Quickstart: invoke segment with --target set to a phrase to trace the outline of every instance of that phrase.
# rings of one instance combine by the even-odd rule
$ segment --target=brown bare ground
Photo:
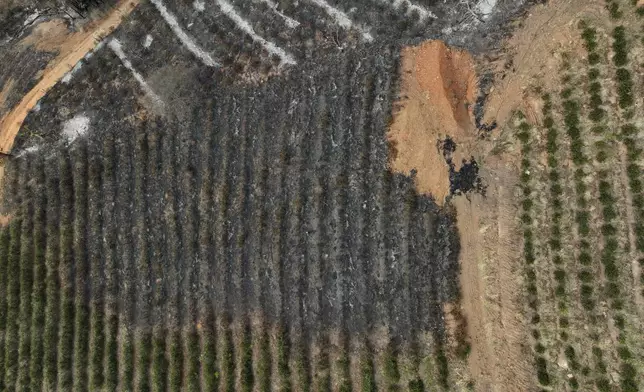
[[[557,91],[560,83],[559,69],[561,62],[560,54],[565,52],[578,57],[585,57],[585,50],[579,37],[578,21],[582,18],[600,19],[597,15],[603,13],[604,2],[599,0],[584,1],[578,0],[552,0],[544,4],[540,4],[531,8],[530,13],[522,22],[521,26],[515,30],[513,35],[504,45],[504,54],[495,62],[480,65],[494,71],[497,76],[497,80],[487,100],[484,122],[489,123],[495,120],[501,129],[507,122],[515,109],[522,108],[531,122],[538,123],[538,118],[531,118],[530,113],[539,114],[541,109],[533,106],[527,96],[529,89],[535,86],[535,81],[539,81],[537,85],[545,91]]]
[[[53,19],[39,24],[34,28],[30,35],[21,40],[19,44],[22,48],[27,48],[31,46],[35,47],[38,51],[55,52],[64,49],[65,45],[73,45],[75,40],[70,37],[72,35],[67,26],[65,21],[61,19]]]
[[[441,41],[428,41],[417,47],[404,48],[402,55],[402,87],[393,120],[387,135],[391,148],[390,168],[394,171],[409,174],[411,170],[417,170],[416,185],[420,193],[432,195],[438,203],[442,204],[449,191],[449,169],[438,147],[439,142],[449,135],[459,146],[457,153],[468,150],[465,146],[474,142],[476,134],[469,108],[474,104],[476,96],[476,77],[473,59],[467,52],[449,48]],[[461,159],[455,159],[456,164]]]
[[[528,330],[522,308],[523,293],[520,231],[516,221],[518,204],[514,192],[517,183],[518,159],[516,151],[508,151],[508,135],[502,131],[514,111],[521,108],[531,123],[541,123],[541,101],[534,98],[536,88],[540,87],[547,91],[557,91],[560,81],[558,69],[561,63],[560,52],[583,57],[584,49],[580,41],[577,23],[580,18],[597,19],[604,5],[602,1],[552,0],[546,4],[533,7],[529,15],[522,21],[495,60],[481,58],[475,63],[467,53],[449,48],[439,41],[429,41],[417,47],[407,48],[402,53],[402,84],[399,102],[388,135],[390,146],[390,166],[392,170],[407,174],[414,168],[417,172],[416,182],[419,192],[433,195],[439,204],[443,202],[449,190],[448,168],[436,143],[448,135],[457,143],[455,164],[463,157],[474,156],[480,164],[484,182],[488,185],[486,198],[479,195],[457,196],[450,201],[456,207],[461,246],[461,308],[466,318],[471,350],[468,360],[468,371],[478,391],[527,391],[535,378],[528,343]],[[483,123],[490,123],[496,120],[499,126],[486,141],[477,139],[469,107],[477,94],[475,69],[495,72],[496,79],[488,97]]]
[[[38,37],[47,37],[44,42],[33,41],[34,45],[48,51],[59,50],[58,56],[48,64],[39,82],[27,93],[16,107],[0,120],[0,151],[6,153],[10,152],[17,134],[24,120],[29,112],[46,93],[90,51],[106,36],[114,30],[121,22],[138,4],[140,0],[121,0],[109,14],[101,20],[87,24],[82,31],[66,35],[60,29],[60,24],[55,21],[48,22],[44,27],[38,27],[34,29],[35,38],[27,37],[23,43],[38,39]]]

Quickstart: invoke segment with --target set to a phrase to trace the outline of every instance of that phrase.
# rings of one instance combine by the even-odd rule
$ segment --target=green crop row
[[[201,338],[203,349],[201,353],[201,358],[202,374],[204,389],[209,390],[217,390],[219,386],[219,373],[217,367],[217,348],[215,327],[213,318],[208,317],[205,322],[201,331]]]
[[[618,99],[619,105],[622,110],[626,110],[633,106],[634,102],[634,98],[633,94],[634,90],[634,85],[631,73],[625,66],[629,63],[628,52],[628,42],[626,36],[626,31],[625,27],[620,25],[615,27],[612,34],[613,40],[612,46],[614,54],[612,59],[613,63],[617,67],[616,76]]]
[[[322,392],[331,392],[331,379],[330,370],[329,355],[327,349],[328,346],[326,338],[319,338],[318,343],[318,347],[320,347],[320,354],[317,360],[317,366],[314,385],[314,390]]]
[[[184,361],[181,338],[181,333],[178,331],[172,331],[168,334],[170,335],[168,351],[169,355],[168,374],[168,386],[170,391],[178,392],[182,390],[182,385],[183,365]]]
[[[166,335],[165,331],[161,328],[156,328],[153,333],[152,342],[152,348],[151,359],[152,363],[151,368],[151,391],[156,392],[165,392],[167,387],[167,378],[168,362],[165,355],[166,351],[166,343],[165,339]],[[214,388],[210,388],[209,390],[214,390]]]
[[[18,358],[18,338],[19,328],[18,324],[19,316],[20,289],[19,285],[20,257],[20,253],[21,229],[22,223],[20,218],[14,218],[10,224],[10,239],[8,259],[7,263],[6,288],[6,296],[7,306],[5,334],[4,383],[6,389],[14,389],[17,381],[17,361],[14,359]]]
[[[94,156],[90,158],[88,170],[88,197],[93,206],[89,211],[89,237],[93,245],[89,256],[92,282],[100,281],[102,270],[102,253],[100,249],[102,242],[102,222],[101,218],[103,209],[101,196],[102,176],[102,161]],[[98,284],[91,288],[94,292],[90,303],[89,382],[89,390],[101,390],[104,385],[104,379],[103,364],[105,343],[103,295],[102,285]]]
[[[567,312],[566,295],[566,281],[567,283],[566,271],[562,268],[563,260],[560,253],[561,249],[561,220],[563,207],[561,199],[562,189],[559,179],[560,179],[557,156],[558,136],[558,131],[554,124],[554,120],[551,113],[552,107],[551,97],[547,94],[543,96],[544,106],[543,105],[544,122],[547,130],[546,141],[548,165],[550,169],[549,175],[550,185],[551,206],[552,210],[551,225],[549,244],[551,251],[553,263],[556,267],[553,274],[556,284],[555,291],[555,295],[561,299],[558,305],[560,313],[559,317],[560,337],[563,341],[568,341],[568,334],[567,332],[569,324],[568,319],[565,315]],[[573,346],[567,345],[565,351],[572,371],[578,371],[579,365],[575,358],[575,352]],[[576,376],[572,376],[568,380],[570,386],[573,390],[577,390],[579,386]],[[592,276],[588,270],[582,269],[582,273]]]
[[[613,278],[607,287],[607,294],[611,299],[611,307],[616,311],[614,316],[615,324],[620,330],[618,353],[624,353],[629,355],[619,355],[622,363],[620,370],[622,392],[638,391],[638,386],[636,370],[631,364],[631,355],[625,344],[623,316],[620,314],[624,303],[618,298],[620,294],[615,252],[611,250],[615,247],[612,242],[610,248],[607,243],[604,254],[605,264],[616,271],[611,274]],[[621,130],[622,140],[628,151],[628,161],[627,174],[632,195],[634,208],[637,214],[635,232],[639,252],[644,250],[644,227],[641,223],[644,216],[644,208],[640,207],[644,202],[642,198],[642,185],[639,178],[641,170],[637,163],[641,151],[636,147],[635,138],[638,130],[633,124],[625,124]],[[634,104],[633,90],[634,85],[630,71],[624,67],[629,63],[627,33],[625,27],[620,25],[614,28],[612,36],[613,40],[613,64],[618,67],[616,77],[619,106],[623,111],[622,116],[628,120],[632,115],[631,108]],[[611,207],[614,202],[611,197],[606,197],[605,207]],[[608,173],[602,173],[602,181],[608,182]]]
[[[620,19],[623,15],[622,11],[620,10],[619,5],[616,0],[606,0],[606,7],[609,12],[611,18],[614,19]]]
[[[71,162],[68,156],[62,156],[60,160],[59,168],[60,172],[60,255],[60,307],[58,359],[58,388],[62,390],[71,390],[73,382],[73,357],[74,335],[74,292],[73,267],[74,263],[73,250],[73,229],[74,188]]]
[[[259,344],[259,355],[257,369],[257,382],[260,392],[270,392],[271,388],[272,366],[270,347],[270,339],[266,326],[262,330],[262,335]]]
[[[527,288],[529,299],[529,305],[533,312],[532,319],[533,324],[539,324],[540,318],[538,311],[538,291],[536,279],[536,271],[533,264],[536,260],[535,250],[533,242],[532,221],[531,211],[532,207],[530,180],[530,174],[531,165],[529,157],[531,153],[531,134],[530,136],[531,127],[526,121],[522,113],[517,114],[521,122],[518,128],[517,137],[521,143],[521,152],[522,156],[521,165],[521,174],[520,178],[523,190],[523,198],[521,219],[524,225],[524,256],[526,263]],[[544,386],[548,386],[552,383],[547,367],[547,362],[543,354],[546,349],[542,349],[541,338],[540,332],[536,328],[532,331],[536,342],[534,350],[536,358],[535,363],[539,383]]]
[[[5,226],[0,229],[0,390],[5,390],[5,365],[5,353],[7,313],[7,305],[6,301],[7,295],[7,272],[9,255],[10,239],[10,226]]]
[[[591,266],[592,262],[592,256],[590,244],[588,240],[590,233],[590,215],[588,211],[588,202],[585,196],[587,190],[587,186],[584,181],[584,172],[582,167],[587,161],[583,151],[583,144],[581,136],[580,109],[580,104],[569,95],[566,89],[562,92],[564,115],[564,123],[566,127],[566,132],[570,141],[570,153],[573,162],[576,168],[574,174],[575,187],[577,210],[575,214],[575,221],[580,239],[578,245],[579,252],[577,258],[582,270]],[[580,286],[581,302],[583,308],[588,311],[593,311],[596,305],[593,296],[594,290],[590,282],[582,282]]]
[[[33,236],[34,260],[32,300],[31,331],[31,347],[29,368],[30,390],[34,391],[42,389],[43,376],[43,358],[44,354],[43,341],[43,335],[45,323],[46,289],[45,283],[46,271],[45,259],[46,239],[46,211],[47,207],[45,193],[45,170],[43,161],[37,159],[35,172],[36,182],[38,185],[34,195],[36,209],[34,215],[34,231]]]
[[[26,186],[22,202],[22,231],[20,248],[20,305],[18,322],[19,328],[18,376],[16,389],[21,390],[28,390],[30,385],[29,374],[29,366],[31,335],[31,317],[33,278],[33,232],[34,226],[33,221],[34,217],[33,186]],[[31,177],[30,165],[26,164],[24,169],[22,175]]]
[[[252,335],[250,325],[248,324],[244,326],[242,337],[240,358],[241,357],[240,369],[241,389],[245,392],[252,392],[255,381],[253,370],[252,343]]]
[[[83,141],[74,151],[73,175],[74,197],[74,214],[73,227],[74,235],[73,246],[75,285],[74,300],[75,304],[74,349],[74,383],[73,387],[75,391],[83,391],[87,389],[87,365],[89,350],[90,315],[85,291],[89,275],[89,263],[87,251],[88,196],[88,183],[87,146]]]
[[[361,370],[362,385],[361,392],[373,392],[377,391],[377,388],[375,380],[375,373],[373,360],[369,349],[365,349],[361,356],[360,370]]]

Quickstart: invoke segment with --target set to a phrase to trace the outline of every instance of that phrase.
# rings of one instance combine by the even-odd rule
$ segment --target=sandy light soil
[[[89,52],[107,35],[115,29],[121,22],[138,4],[139,0],[121,0],[111,13],[101,20],[86,25],[83,30],[77,33],[68,34],[61,22],[55,20],[44,23],[35,28],[33,34],[21,41],[25,45],[35,45],[37,49],[47,51],[59,51],[58,56],[47,66],[39,82],[22,99],[11,111],[0,120],[0,152],[10,153],[15,138],[24,120],[29,112],[47,92]]]

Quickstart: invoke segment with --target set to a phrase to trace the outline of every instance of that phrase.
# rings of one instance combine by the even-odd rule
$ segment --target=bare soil
[[[387,135],[390,146],[390,165],[392,170],[408,175],[412,170],[416,171],[415,183],[419,192],[433,196],[438,204],[442,204],[450,189],[449,170],[439,146],[446,137],[450,137],[460,147],[455,153],[466,157],[467,146],[475,140],[476,133],[471,110],[476,98],[476,75],[473,60],[468,52],[447,47],[442,41],[427,41],[419,46],[405,48],[402,53],[401,70],[401,88],[399,101],[395,104],[394,118]],[[457,164],[462,159],[454,159]]]
[[[529,90],[537,79],[543,91],[557,91],[560,81],[559,67],[561,63],[561,53],[566,52],[574,56],[584,56],[584,49],[578,33],[577,21],[583,17],[592,18],[605,3],[597,0],[586,2],[581,6],[579,0],[555,0],[532,7],[528,16],[522,21],[511,37],[504,44],[504,52],[492,62],[483,62],[483,58],[479,59],[479,72],[494,72],[496,80],[487,98],[484,119],[485,124],[496,120],[500,129],[507,123],[514,110],[521,108],[532,122],[539,121],[530,114],[540,113],[529,98]]]

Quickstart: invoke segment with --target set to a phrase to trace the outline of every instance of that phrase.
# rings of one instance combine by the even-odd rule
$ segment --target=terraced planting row
[[[642,250],[638,248],[641,188],[640,145],[634,84],[629,61],[629,29],[622,25],[615,26],[610,35],[603,34],[588,22],[581,22],[580,31],[588,56],[584,59],[562,56],[563,80],[558,94],[546,93],[541,96],[543,112],[542,121],[532,126],[522,114],[515,116],[514,128],[521,145],[521,179],[526,277],[529,310],[527,314],[531,320],[537,380],[545,389],[567,390],[636,391],[640,389],[639,360],[641,353],[639,307],[639,274],[634,266]],[[608,5],[616,22],[622,18],[620,8]],[[610,104],[611,97],[616,97],[614,106]]]
[[[242,90],[227,85],[205,106],[189,114],[187,121],[122,122],[118,129],[108,129],[66,145],[58,144],[10,160],[4,201],[14,217],[0,235],[0,279],[1,377],[3,388],[66,390],[298,390],[354,390],[447,388],[454,380],[447,363],[458,355],[447,341],[442,304],[458,301],[458,239],[451,210],[439,208],[430,198],[417,194],[411,178],[388,171],[385,132],[396,87],[397,64],[394,56],[373,56],[359,67],[350,55],[330,70]],[[378,53],[393,53],[387,46]]]

